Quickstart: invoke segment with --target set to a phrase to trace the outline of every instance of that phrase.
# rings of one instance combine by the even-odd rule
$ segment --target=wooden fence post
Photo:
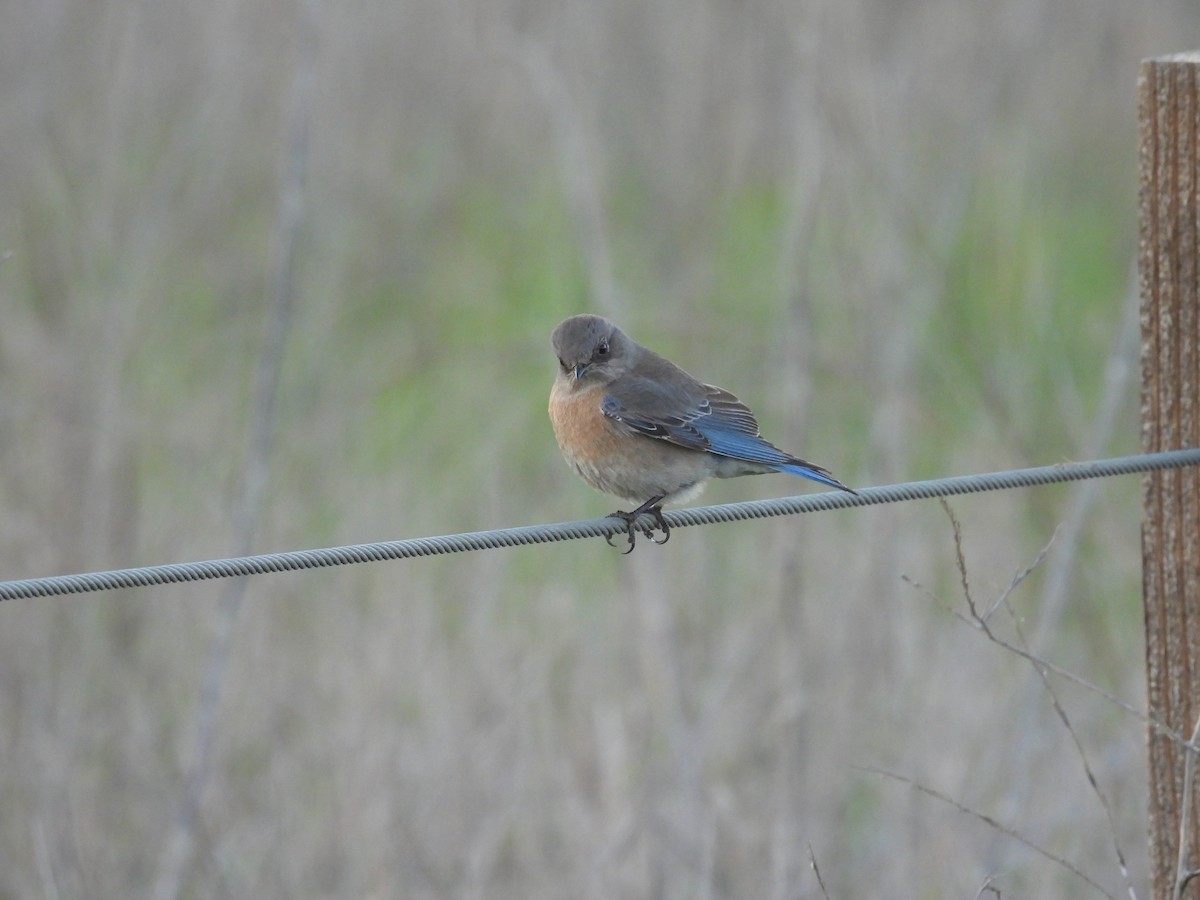
[[[1139,256],[1142,350],[1142,442],[1145,452],[1200,447],[1200,107],[1200,52],[1144,60],[1139,79]],[[1175,732],[1191,738],[1200,712],[1200,473],[1190,468],[1146,474],[1143,481],[1143,577],[1149,715]],[[1149,831],[1153,898],[1200,898],[1200,877],[1188,878],[1191,871],[1200,868],[1200,818],[1198,808],[1200,772],[1188,773],[1196,758],[1179,741],[1151,726],[1149,736]],[[1190,796],[1184,797],[1184,783],[1191,784]]]

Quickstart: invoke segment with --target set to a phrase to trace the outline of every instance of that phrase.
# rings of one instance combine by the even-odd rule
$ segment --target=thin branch
[[[1200,743],[1195,739],[1189,739],[1141,709],[1076,674],[1009,642],[995,633],[983,618],[965,615],[944,601],[929,588],[902,572],[900,579],[919,591],[945,611],[973,629],[983,632],[990,641],[1001,648],[1096,695],[1147,725],[1155,729],[1156,733],[1165,736],[1180,746],[1193,752],[1200,752]],[[1009,590],[1023,580],[1045,553],[1045,548],[1032,566],[1017,576]]]
[[[1185,889],[1190,880],[1198,875],[1200,871],[1185,868],[1187,861],[1187,849],[1190,845],[1190,837],[1194,775],[1197,753],[1189,747],[1185,764],[1178,843],[1178,853],[1176,869],[1177,874],[1174,895],[1175,900],[1181,900]],[[1198,718],[1193,730],[1191,741],[1193,745],[1200,739],[1200,718]]]
[[[1116,857],[1131,900],[1137,900],[1137,895],[1130,876],[1127,863],[1120,843],[1115,821],[1109,804],[1091,767],[1081,741],[1057,695],[1049,679],[1047,669],[1041,663],[1031,663],[1039,678],[1060,720],[1070,735],[1090,786],[1097,797],[1105,814]],[[1017,636],[1023,646],[1027,647],[1027,642],[1018,618],[1008,599],[1008,591],[1000,599],[1012,620]],[[1048,543],[1036,560],[1034,565],[1045,557],[1050,545]],[[1032,569],[1026,569],[1025,575]],[[1193,733],[1193,742],[1197,736]]]
[[[1031,653],[1019,619],[1009,601],[1012,594],[1045,559],[1060,532],[1058,528],[1032,562],[1019,572],[982,617],[978,615],[974,602],[966,590],[966,566],[961,537],[961,526],[948,502],[942,499],[941,504],[951,522],[953,528],[957,566],[960,571],[967,603],[975,626],[991,639],[997,640],[987,622],[998,607],[1002,606],[1008,612],[1023,653],[1037,674],[1060,720],[1071,737],[1091,788],[1099,800],[1106,817],[1119,867],[1132,900],[1138,899],[1130,877],[1126,860],[1122,850],[1110,806],[1096,778],[1080,740],[1048,677],[1048,669],[1045,661]],[[1193,743],[1197,737],[1193,733]]]
[[[1155,720],[1142,710],[1119,698],[1095,684],[1066,669],[1017,647],[997,635],[984,624],[970,618],[949,606],[928,588],[909,576],[902,574],[901,579],[921,592],[947,612],[974,629],[981,631],[994,643],[1003,649],[1037,665],[1043,666],[1046,670],[1095,694],[1185,747],[1200,750],[1200,746],[1184,737],[1164,724]]]
[[[250,434],[232,526],[235,553],[250,554],[263,508],[276,423],[277,396],[285,345],[290,329],[299,233],[303,218],[319,26],[319,0],[305,0],[299,7],[299,40],[291,87],[288,140],[276,219],[275,253],[272,262],[272,294],[268,306],[262,348],[256,369],[248,423]],[[240,611],[249,580],[243,577],[228,583],[220,598],[216,627],[203,674],[190,744],[193,756],[185,782],[179,809],[166,835],[151,895],[160,900],[173,900],[182,894],[193,855],[200,805],[212,774],[220,700]]]
[[[964,597],[974,619],[979,619],[971,592],[965,562],[965,556],[962,549],[962,534],[961,525],[948,501],[944,498],[939,498],[939,504],[949,519],[953,529],[957,568]]]
[[[872,767],[855,767],[862,770],[901,782],[927,795],[939,800],[972,817],[1022,844],[1042,857],[1066,870],[1112,900],[1117,899],[1086,874],[1066,860],[1050,852],[1017,830],[1001,823],[992,817],[971,808],[951,797],[933,788],[902,775],[885,770]]]
[[[1009,600],[1015,590],[1045,559],[1058,534],[1058,528],[1032,562],[1017,574],[984,615],[979,615],[976,605],[969,592],[961,525],[949,504],[943,499],[941,504],[953,528],[956,561],[970,617],[954,612],[958,617],[986,635],[989,639],[1027,660],[1037,674],[1058,716],[1071,738],[1083,767],[1087,779],[1105,814],[1116,857],[1131,900],[1138,900],[1120,843],[1111,809],[1089,762],[1083,746],[1048,677],[1049,671],[1059,671],[1043,659],[1030,652],[1020,621]],[[997,637],[987,621],[1001,605],[1008,613],[1020,646],[1011,644]],[[1193,745],[1200,736],[1200,721],[1190,740]],[[1194,762],[1195,754],[1189,753],[1189,763]],[[1182,872],[1182,858],[1178,871]],[[1180,827],[1186,827],[1186,820]]]
[[[992,894],[999,900],[1002,900],[1002,891],[992,883],[999,877],[997,873],[990,873],[981,885],[976,895],[975,900],[979,900],[985,893]]]
[[[1058,537],[1061,528],[1056,528],[1050,539],[1043,547],[1032,562],[1015,576],[1008,586],[992,604],[982,618],[981,625],[986,623],[998,608],[1002,605],[1011,610],[1008,600],[1011,595],[1028,577],[1035,570],[1042,564]],[[1022,635],[1022,645],[1026,643]],[[1019,623],[1017,629],[1019,634]]]
[[[817,880],[822,896],[825,900],[829,900],[829,895],[822,878],[812,846],[810,842],[807,846],[810,866]]]
[[[1129,268],[1129,281],[1119,333],[1108,356],[1101,382],[1103,387],[1096,414],[1078,455],[1083,459],[1098,456],[1109,444],[1130,398],[1129,383],[1138,366],[1140,328],[1137,262],[1135,258]],[[1089,513],[1101,493],[1093,483],[1070,492],[1060,530],[1059,550],[1047,566],[1039,606],[1039,620],[1033,638],[1034,645],[1041,645],[1045,636],[1053,633],[1061,620],[1079,564],[1079,549]]]

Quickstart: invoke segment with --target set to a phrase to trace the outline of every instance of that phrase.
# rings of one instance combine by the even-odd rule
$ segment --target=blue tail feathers
[[[779,471],[806,478],[833,488],[850,493],[857,493],[839,481],[823,469],[797,464],[781,464],[774,467]]]
[[[713,427],[712,423],[700,421],[694,425],[703,423],[706,427],[702,429],[696,428],[700,435],[708,441],[708,450],[716,454],[765,465],[778,471],[806,478],[836,489],[851,493],[855,492],[832,476],[827,470],[794,457],[780,450],[758,435]]]

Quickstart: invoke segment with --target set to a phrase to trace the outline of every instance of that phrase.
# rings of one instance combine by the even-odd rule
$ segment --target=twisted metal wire
[[[627,524],[618,518],[597,519],[243,557],[115,570],[111,571],[0,582],[0,600],[61,595],[262,574],[580,539],[587,537],[611,537],[627,533]],[[863,488],[852,494],[840,491],[668,511],[662,516],[671,528],[850,508],[1123,475],[1200,465],[1200,449],[1189,449],[914,482]],[[638,523],[651,524],[651,518],[643,516]]]

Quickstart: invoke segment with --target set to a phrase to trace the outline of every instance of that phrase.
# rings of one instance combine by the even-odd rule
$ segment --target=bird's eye
[[[558,360],[561,370],[565,372],[569,371],[570,367],[563,359],[559,358]]]
[[[609,341],[605,340],[599,343],[596,351],[597,355],[602,357],[608,355],[610,351]]]

